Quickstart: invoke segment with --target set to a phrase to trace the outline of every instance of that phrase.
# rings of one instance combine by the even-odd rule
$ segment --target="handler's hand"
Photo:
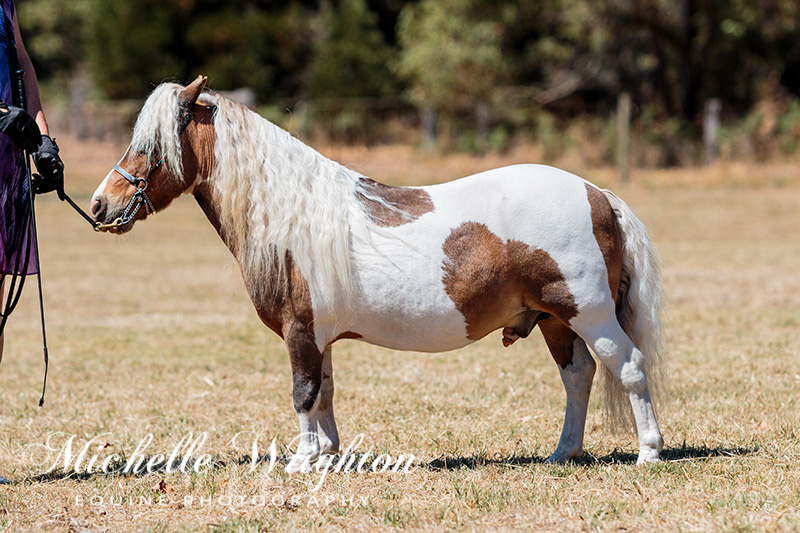
[[[36,152],[32,154],[39,176],[34,175],[33,183],[33,187],[36,194],[41,194],[57,190],[63,190],[64,186],[64,165],[58,154],[59,150],[55,140],[46,135],[41,135],[41,145]]]
[[[40,130],[31,116],[21,108],[8,105],[0,100],[0,131],[10,137],[18,148],[22,149],[30,153],[34,152],[41,143]]]

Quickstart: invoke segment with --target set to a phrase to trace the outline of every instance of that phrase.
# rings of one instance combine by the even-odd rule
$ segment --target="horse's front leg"
[[[317,412],[321,398],[320,394],[322,379],[323,355],[316,346],[313,335],[307,326],[295,321],[286,329],[284,337],[290,358],[293,377],[293,403],[298,416],[300,433],[297,449],[286,468],[286,473],[312,472],[312,464],[320,457],[320,446],[317,429]]]
[[[320,433],[319,438],[320,448],[321,454],[338,454],[340,442],[335,420],[333,406],[334,384],[333,378],[331,346],[329,344],[323,352],[321,388],[320,393],[320,399],[316,414]]]

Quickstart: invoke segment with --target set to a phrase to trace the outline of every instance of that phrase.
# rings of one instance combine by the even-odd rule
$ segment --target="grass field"
[[[280,340],[259,323],[245,293],[235,263],[193,201],[185,197],[123,238],[94,234],[87,224],[54,197],[40,198],[38,211],[51,362],[46,404],[37,408],[43,370],[35,285],[32,280],[8,326],[5,354],[0,373],[0,472],[14,483],[0,487],[0,529],[76,531],[116,530],[193,531],[440,529],[614,530],[635,531],[800,531],[800,215],[800,180],[794,166],[729,165],[696,171],[638,173],[635,186],[615,186],[611,170],[580,173],[618,192],[650,227],[663,258],[671,364],[671,401],[660,410],[666,445],[663,464],[635,467],[636,438],[607,432],[597,399],[590,408],[584,457],[574,465],[552,466],[542,462],[557,445],[564,408],[564,392],[556,369],[538,333],[504,350],[499,332],[458,352],[435,355],[395,352],[347,340],[334,346],[338,423],[344,446],[361,435],[360,456],[414,454],[416,467],[409,472],[286,476],[281,462],[271,472],[269,458],[250,465],[255,438],[263,455],[274,438],[278,457],[290,449],[297,430],[292,404],[289,364]],[[76,448],[92,439],[91,454],[130,460],[141,440],[153,435],[144,455],[168,454],[189,434],[208,434],[197,455],[210,454],[214,463],[186,473],[160,471],[143,475],[63,474],[63,467],[44,475],[71,434]],[[445,180],[526,156],[515,152],[503,159],[420,157],[408,152],[331,149],[329,154],[380,180],[415,183]],[[64,145],[70,190],[82,204],[121,152],[108,145]]]

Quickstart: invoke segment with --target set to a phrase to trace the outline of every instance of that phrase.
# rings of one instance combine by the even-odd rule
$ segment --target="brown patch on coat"
[[[565,368],[572,363],[574,347],[574,342],[578,335],[555,318],[550,318],[540,322],[539,326],[549,350],[554,360],[561,368]]]
[[[383,227],[397,227],[414,221],[423,215],[435,209],[428,193],[422,189],[407,187],[392,187],[374,181],[368,178],[362,177],[359,181],[364,190],[370,195],[382,198],[388,206],[376,201],[358,192],[359,200],[365,204],[370,215],[374,222]]]
[[[549,313],[566,323],[578,314],[577,305],[556,262],[545,251],[514,240],[504,242],[483,224],[472,222],[467,222],[453,230],[442,247],[447,258],[443,266],[444,273],[443,280],[446,291],[466,320],[468,339],[476,340],[501,327],[508,325],[515,315],[533,310]]]
[[[617,218],[605,194],[593,186],[586,184],[587,195],[591,210],[591,217],[593,228],[593,233],[603,255],[607,269],[609,286],[615,302],[617,301],[622,270],[622,240]]]

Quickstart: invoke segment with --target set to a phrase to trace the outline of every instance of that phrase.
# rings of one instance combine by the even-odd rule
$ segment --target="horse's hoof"
[[[321,455],[334,455],[339,453],[339,442],[333,442],[326,437],[320,436],[319,440],[320,442],[320,451]]]
[[[580,457],[581,453],[575,454],[571,454],[560,452],[558,450],[545,460],[545,463],[550,464],[565,464],[571,462]]]
[[[300,456],[296,454],[292,456],[292,457],[289,463],[285,468],[285,472],[289,474],[302,473],[310,473],[314,471],[311,465],[311,457],[307,456]]]
[[[11,483],[11,481],[3,476],[1,474],[0,477],[0,485],[12,484]]]
[[[662,461],[657,452],[654,455],[651,451],[647,453],[640,453],[640,454],[637,460],[637,465],[649,464],[662,462]]]

